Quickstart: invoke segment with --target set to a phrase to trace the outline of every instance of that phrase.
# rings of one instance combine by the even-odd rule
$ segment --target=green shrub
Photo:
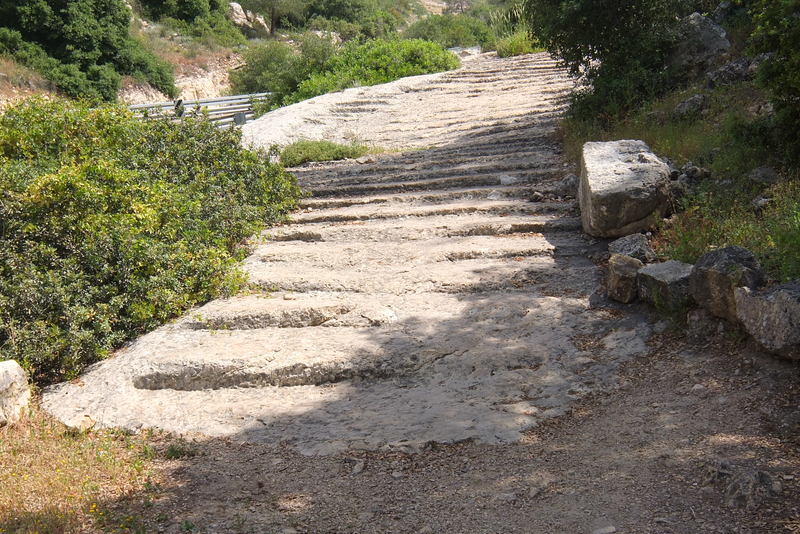
[[[280,162],[287,167],[294,167],[307,162],[318,161],[332,161],[353,158],[358,158],[369,152],[369,147],[365,145],[354,143],[350,145],[345,145],[323,140],[319,141],[301,140],[287,146],[281,151],[280,158]]]
[[[666,229],[660,251],[670,257],[693,264],[702,254],[716,248],[734,245],[742,246],[752,251],[774,279],[786,281],[800,279],[800,182],[793,180],[767,188],[760,193],[772,199],[763,211],[755,210],[750,202],[759,192],[759,188],[745,179],[730,181],[707,181],[697,194],[686,200],[683,211],[676,218],[673,227]]]
[[[438,45],[420,40],[373,40],[362,43],[350,40],[337,51],[330,41],[308,33],[301,39],[299,55],[289,44],[276,41],[271,41],[262,46],[252,47],[244,56],[246,66],[230,73],[233,93],[271,92],[270,98],[256,111],[263,112],[281,105],[287,105],[320,95],[354,86],[367,86],[389,82],[403,77],[444,71],[458,67],[458,60],[453,54],[444,50]]]
[[[245,67],[232,71],[230,77],[233,93],[271,92],[270,96],[259,111],[265,111],[280,106],[289,95],[296,91],[301,83],[317,72],[324,71],[328,60],[335,54],[335,48],[330,40],[308,33],[300,39],[300,54],[295,54],[295,49],[289,44],[278,41],[270,41],[265,44],[252,47],[244,54]]]
[[[165,120],[141,120],[119,107],[96,109],[54,101],[31,100],[0,115],[0,360],[15,359],[41,384],[71,378],[125,341],[151,329],[199,302],[237,291],[244,278],[235,268],[235,260],[243,256],[247,238],[293,209],[299,193],[292,177],[268,162],[268,155],[241,149],[239,130],[219,130],[207,120],[187,118],[179,124]]]
[[[439,72],[457,68],[459,63],[455,55],[443,49],[439,45],[421,40],[374,40],[360,44],[352,41],[345,44],[341,50],[326,63],[324,72],[314,74],[302,82],[296,91],[284,100],[284,104],[294,103],[319,95],[352,87],[377,85],[410,76]]]
[[[356,25],[358,36],[369,38],[383,38],[393,34],[404,20],[408,12],[413,9],[408,2],[394,2],[374,0],[312,0],[307,6],[307,13],[309,18],[319,17],[333,21],[342,21]]]
[[[493,47],[495,36],[488,24],[479,19],[464,15],[444,14],[446,15],[431,15],[414,23],[403,33],[404,37],[411,39],[423,39],[440,45],[445,48],[456,47],[467,47],[480,46],[487,49]]]
[[[130,75],[143,79],[169,96],[177,94],[170,66],[145,50],[141,42],[132,38],[130,34],[131,13],[122,0],[56,0],[45,2],[38,0],[23,0],[0,4],[0,18],[5,26],[0,29],[0,53],[11,57],[20,63],[39,72],[66,95],[98,100],[115,101],[122,75]]]

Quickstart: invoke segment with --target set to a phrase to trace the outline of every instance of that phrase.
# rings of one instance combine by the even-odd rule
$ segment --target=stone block
[[[610,255],[618,254],[632,257],[637,259],[644,263],[651,263],[657,259],[655,252],[650,248],[648,239],[644,234],[637,233],[615,240],[609,244],[608,248]]]
[[[0,427],[16,422],[22,415],[30,400],[30,391],[25,372],[16,361],[10,360],[0,362]]]
[[[734,292],[735,287],[747,287],[751,289],[755,289],[767,283],[767,276],[752,253],[743,247],[731,246],[709,252],[701,256],[694,266],[689,281],[691,294],[695,301],[713,315],[727,320],[733,323],[738,322]]]
[[[689,279],[693,266],[676,260],[671,260],[666,262],[648,265],[638,271],[637,279],[639,298],[652,304],[660,310],[670,313],[676,312],[690,303],[691,299],[689,288]]]
[[[767,350],[778,355],[795,360],[800,359],[800,280],[773,287],[765,291],[756,291],[746,287],[736,288],[734,293],[738,318],[751,336]]]
[[[731,46],[724,29],[710,19],[698,13],[694,13],[682,19],[678,24],[678,36],[673,47],[667,57],[667,65],[671,73],[674,81],[685,81],[705,74],[720,57],[728,51]]]
[[[587,142],[583,148],[579,195],[583,229],[586,233],[596,237],[610,238],[621,237],[644,231],[671,211],[670,178],[670,167],[655,155],[643,141],[633,140],[623,140],[611,142]]]
[[[624,303],[630,303],[638,298],[637,272],[645,265],[640,260],[626,255],[615,254],[609,258],[606,282],[608,297],[614,300]]]

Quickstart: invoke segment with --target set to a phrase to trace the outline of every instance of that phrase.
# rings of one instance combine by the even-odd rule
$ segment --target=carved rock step
[[[394,203],[392,204],[447,202],[451,201],[481,199],[488,200],[501,200],[524,199],[530,196],[532,189],[528,187],[481,187],[422,192],[411,192],[380,196],[348,197],[311,198],[301,201],[299,205],[301,210],[309,208],[316,209],[337,208],[360,205]]]
[[[585,298],[538,297],[524,292],[498,292],[483,296],[423,295],[296,295],[297,301],[312,307],[314,302],[341,303],[352,310],[344,314],[378,317],[378,326],[283,328],[211,332],[184,327],[190,316],[147,335],[82,377],[82,382],[60,384],[44,396],[47,410],[66,420],[88,414],[101,425],[135,429],[150,425],[177,432],[196,431],[276,444],[288,438],[305,454],[327,453],[347,447],[376,447],[395,440],[414,439],[447,442],[478,438],[486,442],[511,441],[540,418],[562,414],[577,397],[613,386],[619,365],[636,354],[645,353],[649,325],[632,323],[626,328],[610,328],[601,310],[592,310]],[[596,339],[596,347],[590,354],[576,347],[575,336]],[[275,305],[280,299],[251,299],[250,305]],[[234,300],[214,303],[220,314],[227,302],[242,309],[247,306]],[[341,337],[343,327],[350,333]]]
[[[581,222],[579,218],[565,216],[560,212],[545,215],[510,215],[506,217],[500,217],[477,213],[452,215],[442,215],[434,217],[411,217],[400,219],[389,219],[294,225],[289,225],[268,229],[261,236],[266,241],[332,241],[347,242],[360,240],[364,242],[364,246],[370,246],[376,242],[389,242],[420,241],[432,238],[470,236],[500,236],[510,239],[525,239],[532,233],[542,233],[550,240],[557,239],[562,233],[580,230]]]
[[[310,183],[304,185],[313,192],[315,197],[338,196],[346,195],[383,194],[394,192],[413,191],[427,191],[451,188],[477,187],[530,184],[537,184],[552,176],[553,172],[552,167],[518,174],[510,177],[498,174],[463,176],[402,181],[393,181],[390,176],[384,182],[358,183],[352,183],[356,180],[349,180],[343,184],[333,187],[326,184],[309,187]]]
[[[525,101],[527,111],[535,113],[534,119],[541,121],[541,126],[527,126],[528,138],[537,138],[553,129],[553,122],[566,102],[564,98],[572,83],[545,54],[531,56],[530,61],[484,57],[477,61],[466,62],[456,73],[415,76],[380,86],[348,89],[342,92],[320,96],[293,106],[291,110],[283,109],[271,113],[269,119],[260,119],[244,125],[243,136],[245,143],[267,148],[273,144],[283,146],[300,139],[325,139],[346,144],[353,138],[387,148],[440,146],[480,137],[487,139],[502,136],[508,125],[494,125],[503,121],[512,121],[521,114],[520,106],[509,105],[510,100]],[[381,112],[346,112],[337,105],[354,101],[381,101]],[[481,63],[492,63],[492,69],[506,72],[487,79]],[[409,109],[425,111],[409,114]],[[353,109],[369,107],[360,104]]]
[[[355,183],[361,183],[375,180],[380,182],[421,180],[432,177],[440,178],[492,174],[497,175],[529,172],[533,168],[547,168],[546,163],[555,164],[551,147],[541,147],[539,151],[513,154],[506,153],[506,158],[500,162],[495,161],[497,155],[487,156],[462,149],[457,155],[448,155],[440,154],[438,149],[432,149],[430,154],[425,154],[425,159],[421,161],[421,153],[408,153],[402,157],[391,158],[381,154],[364,156],[356,160],[346,160],[340,164],[324,170],[320,165],[311,164],[307,166],[291,168],[291,171],[302,185],[308,176],[313,184],[346,184],[351,181]],[[523,141],[528,149],[530,144]]]
[[[504,217],[512,214],[521,215],[530,215],[546,212],[566,211],[574,208],[572,204],[558,203],[532,203],[527,201],[513,200],[484,200],[474,199],[470,201],[439,203],[417,202],[411,205],[381,204],[359,204],[351,206],[329,209],[323,212],[315,211],[295,214],[292,219],[297,223],[309,223],[332,222],[359,221],[416,217],[430,217],[465,214],[480,214],[500,216]]]

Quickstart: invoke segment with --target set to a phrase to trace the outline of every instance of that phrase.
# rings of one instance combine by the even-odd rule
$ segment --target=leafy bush
[[[294,103],[319,95],[352,87],[377,85],[410,76],[439,72],[457,68],[459,63],[455,55],[430,42],[419,40],[374,40],[360,44],[352,41],[345,44],[342,49],[325,64],[325,71],[312,75],[301,83],[295,92],[284,100],[284,104]]]
[[[357,25],[358,35],[368,38],[381,38],[386,37],[394,33],[407,15],[413,8],[410,2],[394,2],[374,0],[312,0],[307,7],[308,18],[320,17],[332,21],[342,21]]]
[[[458,60],[453,54],[442,49],[439,45],[419,40],[374,40],[361,43],[350,41],[337,51],[330,41],[308,33],[301,40],[299,56],[287,43],[272,41],[262,46],[254,47],[244,55],[246,66],[230,73],[233,92],[272,92],[265,108],[257,111],[266,111],[281,105],[286,105],[331,92],[355,86],[366,86],[389,82],[403,77],[444,71],[458,67]]]
[[[67,95],[113,101],[120,86],[121,75],[131,75],[144,79],[166,94],[172,96],[176,94],[171,67],[146,51],[141,43],[130,36],[131,13],[122,0],[22,0],[0,4],[0,18],[5,26],[0,29],[0,53],[11,57],[20,63],[39,72]]]
[[[118,106],[91,110],[87,106],[32,100],[6,111],[0,118],[0,360],[17,359],[40,384],[72,378],[86,366],[102,358],[121,343],[155,327],[197,303],[238,290],[244,279],[235,269],[235,260],[243,256],[247,237],[294,208],[299,193],[292,177],[268,162],[266,155],[241,149],[239,130],[219,130],[207,120],[187,118],[179,124],[166,120],[140,120]]]
[[[300,165],[307,162],[316,161],[332,161],[353,158],[358,158],[369,152],[369,148],[365,145],[353,143],[349,146],[323,140],[319,141],[301,140],[284,147],[280,155],[280,160],[283,165],[287,167],[292,167]]]
[[[324,71],[327,61],[335,54],[335,48],[331,41],[310,33],[303,36],[299,43],[300,54],[295,54],[295,49],[289,44],[277,41],[270,41],[263,45],[251,47],[243,56],[247,66],[230,72],[230,78],[233,93],[270,92],[264,111],[280,106],[288,96],[295,92],[302,82],[317,72]]]
[[[455,47],[467,47],[480,46],[484,48],[492,48],[495,36],[488,24],[476,18],[464,15],[444,14],[446,15],[431,15],[412,24],[404,33],[404,37],[411,39],[422,39],[436,43],[446,48]]]

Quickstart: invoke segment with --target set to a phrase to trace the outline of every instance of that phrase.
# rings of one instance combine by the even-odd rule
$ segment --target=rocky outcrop
[[[732,246],[712,251],[702,255],[695,264],[690,277],[690,292],[695,301],[713,315],[727,320],[733,323],[738,323],[736,301],[734,295],[735,288],[740,287],[755,289],[766,284],[767,276],[754,256],[749,250],[736,246]]]
[[[749,178],[754,181],[759,183],[771,185],[779,183],[781,179],[779,174],[770,166],[762,166],[755,169],[749,174]]]
[[[701,94],[697,94],[679,103],[675,108],[673,112],[673,115],[676,119],[683,120],[696,116],[707,106],[707,98]]]
[[[745,80],[748,77],[750,61],[747,57],[742,57],[730,62],[715,70],[707,74],[708,79],[712,86],[730,86]]]
[[[579,195],[583,230],[594,237],[621,237],[646,230],[671,211],[670,172],[668,165],[657,157],[643,141],[633,140],[623,140],[611,142],[587,142],[583,148]]]
[[[679,26],[679,36],[667,58],[667,65],[676,81],[686,80],[696,78],[705,74],[721,56],[727,52],[731,45],[724,30],[710,19],[704,17],[698,13],[693,14],[681,20]]]
[[[692,265],[674,260],[646,266],[639,270],[637,278],[639,298],[654,305],[657,309],[669,313],[674,313],[679,311],[691,302],[691,297],[689,289],[689,278],[692,271]]]
[[[25,372],[16,361],[9,360],[0,362],[0,427],[16,422],[22,416],[24,409],[28,406],[31,396]]]
[[[639,233],[623,237],[612,242],[608,246],[609,253],[612,255],[623,255],[635,258],[644,263],[650,263],[655,261],[657,257],[654,251],[650,248],[648,238],[644,235]]]
[[[245,12],[241,5],[235,2],[229,2],[229,18],[234,25],[247,27],[251,27],[251,24],[248,20]]]
[[[633,257],[618,254],[614,254],[609,258],[606,282],[607,292],[610,299],[625,303],[630,303],[636,300],[638,296],[637,273],[644,265],[641,261]]]
[[[745,287],[735,289],[735,299],[738,318],[752,337],[768,351],[790,359],[800,359],[800,280],[774,287],[766,291],[755,291]]]

